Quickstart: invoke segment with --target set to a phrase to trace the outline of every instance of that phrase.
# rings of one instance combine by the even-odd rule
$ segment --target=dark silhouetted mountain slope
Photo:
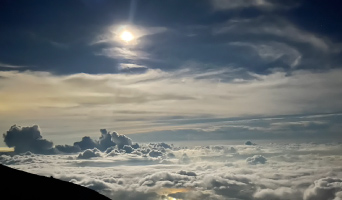
[[[75,184],[60,180],[50,177],[51,178],[32,174],[23,171],[17,170],[0,164],[0,171],[1,183],[0,190],[2,191],[3,197],[8,197],[5,199],[27,199],[44,200],[49,199],[72,200],[110,200],[106,197],[93,190]]]

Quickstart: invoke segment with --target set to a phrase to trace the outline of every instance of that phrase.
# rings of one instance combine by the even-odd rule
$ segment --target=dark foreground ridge
[[[0,169],[1,185],[0,190],[6,192],[8,199],[27,199],[44,200],[48,199],[71,200],[110,200],[106,197],[93,190],[68,182],[52,178],[32,174],[22,171],[11,168],[0,164]]]

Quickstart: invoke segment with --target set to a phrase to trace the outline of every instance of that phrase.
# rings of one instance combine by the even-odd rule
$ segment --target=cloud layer
[[[291,199],[317,200],[319,199],[336,200],[340,198],[342,193],[341,180],[342,173],[340,152],[342,148],[341,144],[287,143],[264,143],[256,145],[220,145],[198,146],[190,144],[186,146],[159,144],[143,144],[138,148],[129,153],[122,150],[114,149],[103,152],[97,149],[89,149],[79,154],[40,155],[29,153],[11,156],[5,155],[0,155],[0,163],[27,171],[57,178],[85,186],[100,192],[113,199],[126,199],[130,200],[141,199],[155,200],[168,197],[179,199],[214,199],[218,200],[233,199],[242,200],[251,199],[276,199],[280,200]],[[259,163],[249,164],[246,160],[252,160]],[[161,152],[157,157],[149,152]]]

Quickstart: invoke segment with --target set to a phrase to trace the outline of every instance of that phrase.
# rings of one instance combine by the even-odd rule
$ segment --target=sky
[[[34,0],[2,0],[0,6],[0,130],[4,134],[15,124],[24,127],[33,127],[37,124],[45,139],[53,141],[55,145],[73,144],[84,136],[96,138],[101,128],[127,135],[136,141],[248,140],[253,139],[332,140],[341,139],[342,105],[342,65],[341,2],[337,0],[326,2],[315,0],[289,0],[285,1],[269,0],[189,0],[185,1],[163,0],[64,0],[55,1]],[[6,147],[5,142],[1,141],[0,146]]]
[[[196,200],[200,199],[221,200],[323,200],[342,200],[341,134],[342,126],[342,26],[341,1],[297,0],[58,0],[1,0],[0,5],[0,128],[4,140],[0,140],[0,164],[32,173],[56,178],[90,188],[112,199],[135,200]]]

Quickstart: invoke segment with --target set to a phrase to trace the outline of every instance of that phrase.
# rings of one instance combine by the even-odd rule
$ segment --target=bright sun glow
[[[132,41],[134,38],[133,34],[132,33],[128,31],[123,31],[125,32],[122,32],[120,36],[121,40],[125,41],[126,42]]]

